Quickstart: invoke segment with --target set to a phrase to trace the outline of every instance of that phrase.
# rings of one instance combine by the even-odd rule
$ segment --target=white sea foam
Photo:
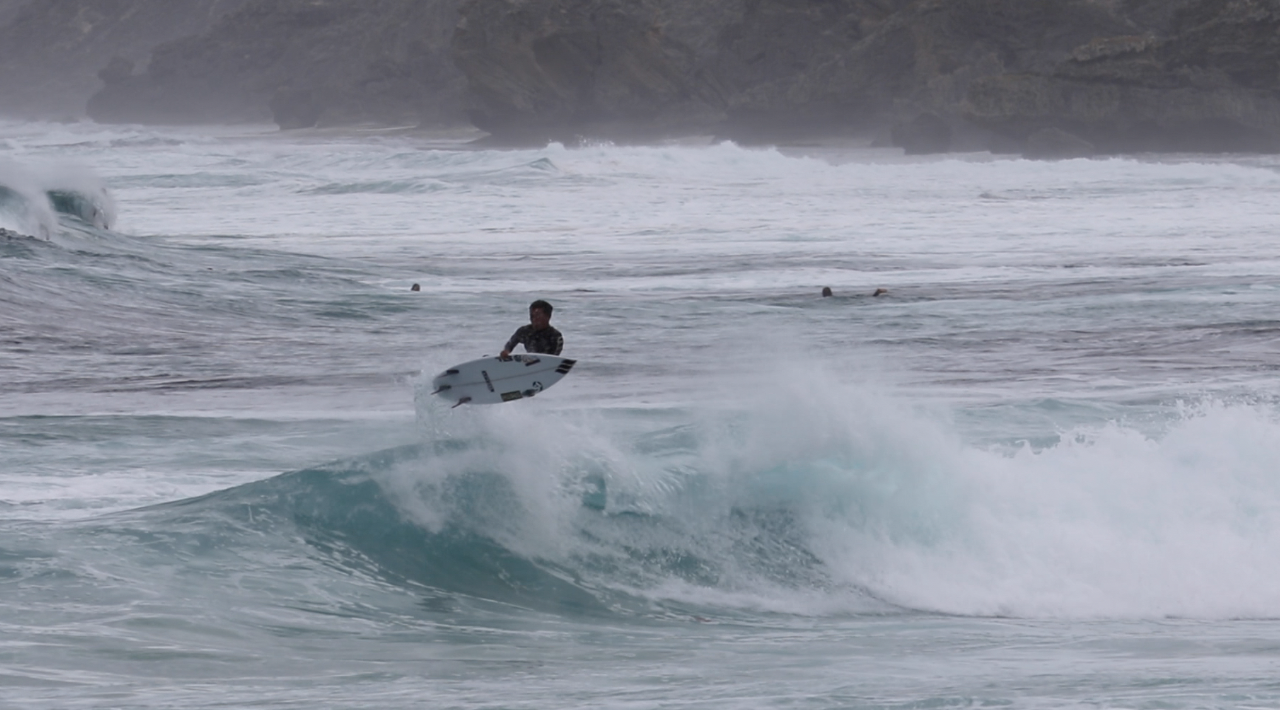
[[[1280,417],[1269,407],[1212,405],[1174,424],[1158,439],[1117,424],[1066,431],[1060,444],[1037,451],[1027,448],[1013,456],[961,447],[923,426],[907,434],[877,430],[882,439],[848,463],[829,464],[797,477],[813,488],[808,512],[815,530],[815,546],[843,579],[869,590],[882,599],[911,608],[954,614],[1070,618],[1275,618],[1280,591],[1268,561],[1280,553],[1280,486],[1274,473],[1280,439]]]

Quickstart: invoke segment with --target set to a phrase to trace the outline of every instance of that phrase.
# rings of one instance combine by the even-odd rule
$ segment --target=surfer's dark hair
[[[553,313],[553,307],[547,301],[539,299],[530,304],[530,310],[539,309],[545,312],[549,316]]]

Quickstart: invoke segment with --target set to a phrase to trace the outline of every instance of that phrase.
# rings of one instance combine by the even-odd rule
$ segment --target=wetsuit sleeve
[[[559,356],[563,348],[564,341],[563,339],[563,335],[557,331],[553,348],[552,355]]]
[[[512,351],[521,340],[521,334],[523,327],[517,329],[506,344],[503,350],[508,352]]]

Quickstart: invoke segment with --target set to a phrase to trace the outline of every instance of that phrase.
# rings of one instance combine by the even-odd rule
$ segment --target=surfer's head
[[[544,300],[539,299],[530,304],[530,312],[536,309],[540,309],[545,312],[548,317],[553,313],[553,306]]]
[[[549,323],[553,309],[550,303],[543,300],[537,300],[530,304],[529,310],[531,323],[535,329],[540,329],[546,327]]]

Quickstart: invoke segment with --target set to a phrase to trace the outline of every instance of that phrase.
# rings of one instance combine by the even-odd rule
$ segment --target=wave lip
[[[102,181],[88,169],[70,165],[55,164],[38,166],[26,166],[4,159],[0,164],[0,227],[25,235],[47,239],[57,232],[57,215],[66,215],[98,229],[108,229],[115,220],[115,204]]]

